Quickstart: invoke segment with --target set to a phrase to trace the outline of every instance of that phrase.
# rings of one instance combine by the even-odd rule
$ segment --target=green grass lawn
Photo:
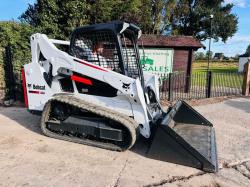
[[[228,72],[237,72],[238,68],[238,62],[228,62],[224,61],[220,62],[216,61],[212,61],[211,63],[210,61],[210,66],[209,70],[213,72],[221,73]],[[193,65],[192,69],[194,73],[197,72],[205,72],[207,71],[207,67],[208,65],[206,61],[195,61],[193,64]]]
[[[241,74],[231,73],[218,73],[212,72],[212,86],[215,87],[222,87],[237,88],[241,88],[243,81],[243,77]],[[199,73],[194,73],[193,72],[191,82],[192,80],[192,85],[199,86],[206,86],[207,78],[205,72],[197,72]]]
[[[241,88],[242,83],[243,81],[243,77],[242,75],[237,73],[238,67],[238,62],[211,62],[210,65],[210,70],[212,73],[212,86],[215,87],[222,87],[237,88]],[[192,85],[199,86],[206,86],[206,82],[207,62],[201,61],[203,62],[195,62],[193,63],[192,76]]]

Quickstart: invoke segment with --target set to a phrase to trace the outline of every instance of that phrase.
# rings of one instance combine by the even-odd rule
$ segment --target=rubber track
[[[54,138],[73,142],[88,145],[106,149],[118,151],[124,151],[131,148],[134,144],[136,140],[137,134],[138,125],[136,121],[130,117],[128,116],[107,108],[74,97],[74,95],[64,94],[58,94],[52,97],[46,104],[43,111],[41,121],[41,128],[43,133],[48,136]],[[63,135],[60,135],[56,133],[52,132],[46,128],[46,123],[45,123],[49,118],[51,106],[52,101],[53,102],[56,101],[71,105],[78,108],[83,109],[87,111],[92,112],[103,117],[113,120],[121,124],[127,128],[130,133],[131,140],[129,145],[122,147],[119,146],[111,143],[107,143],[93,140],[85,139],[80,139],[80,138]]]

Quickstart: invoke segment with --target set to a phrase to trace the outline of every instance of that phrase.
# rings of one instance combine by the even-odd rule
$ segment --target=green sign
[[[152,73],[160,75],[161,74],[165,74],[170,73],[172,72],[173,64],[173,50],[171,49],[165,49],[151,48],[149,49],[144,49],[144,54],[142,49],[139,50],[140,54],[140,62],[143,68],[143,71]]]

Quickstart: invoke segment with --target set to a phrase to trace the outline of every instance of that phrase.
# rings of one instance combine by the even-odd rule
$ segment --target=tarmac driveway
[[[220,171],[216,174],[208,174],[193,168],[187,167],[165,162],[150,159],[145,157],[146,146],[143,140],[138,141],[132,150],[121,153],[91,147],[49,138],[42,135],[39,126],[40,117],[28,113],[26,109],[18,107],[0,108],[0,186],[109,186],[196,186],[234,186],[250,186],[250,99],[242,98],[237,98],[218,103],[194,107],[215,125]]]

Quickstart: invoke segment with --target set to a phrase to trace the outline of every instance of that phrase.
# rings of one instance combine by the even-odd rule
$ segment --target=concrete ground
[[[105,150],[49,138],[42,135],[39,126],[40,117],[30,114],[24,108],[14,107],[4,108],[0,106],[0,186],[109,186],[169,186],[173,187],[188,186],[214,187],[223,186],[250,186],[250,99],[242,98],[237,98],[218,103],[194,107],[215,125],[220,171],[216,174],[211,174],[192,168],[174,164],[150,159],[145,157],[146,146],[142,140],[136,143],[133,149],[122,153]]]

